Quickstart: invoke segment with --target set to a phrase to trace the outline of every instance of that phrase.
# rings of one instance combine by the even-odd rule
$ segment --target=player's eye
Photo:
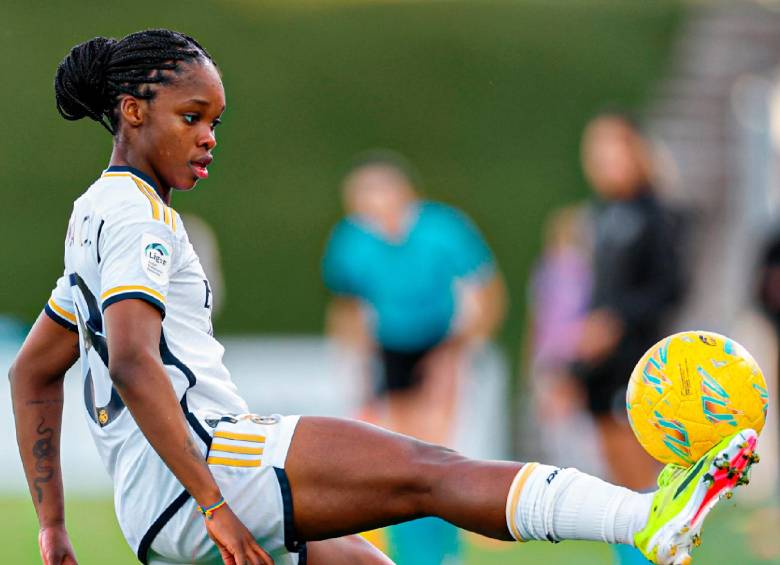
[[[213,121],[211,126],[212,130],[214,129],[222,123],[221,119],[218,118]]]
[[[198,114],[189,113],[183,115],[184,120],[188,125],[192,125],[197,122],[198,118],[199,118]]]

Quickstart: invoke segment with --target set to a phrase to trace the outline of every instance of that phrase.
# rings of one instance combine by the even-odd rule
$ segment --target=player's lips
[[[207,166],[212,162],[213,158],[209,155],[208,155],[200,159],[191,161],[190,163],[193,170],[196,176],[200,179],[204,179],[208,177],[208,173]]]

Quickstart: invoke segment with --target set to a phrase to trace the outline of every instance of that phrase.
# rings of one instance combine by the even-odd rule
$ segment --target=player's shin
[[[506,503],[506,516],[508,529],[516,541],[545,540],[554,542],[570,539],[589,540],[633,545],[634,534],[643,528],[647,520],[653,495],[641,494],[616,486],[572,468],[563,469],[536,463],[527,463],[518,473],[511,486]]]

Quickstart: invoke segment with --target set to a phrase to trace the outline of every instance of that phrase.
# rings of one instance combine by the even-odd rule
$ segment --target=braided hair
[[[212,58],[196,40],[184,34],[166,29],[154,29],[133,33],[119,40],[101,37],[97,37],[73,47],[57,68],[54,84],[57,111],[66,119],[72,121],[88,117],[98,122],[114,136],[118,129],[118,115],[116,108],[120,96],[126,94],[149,101],[155,97],[155,89],[151,86],[166,84],[172,81],[172,73],[178,72],[179,63],[201,59],[213,62]]]

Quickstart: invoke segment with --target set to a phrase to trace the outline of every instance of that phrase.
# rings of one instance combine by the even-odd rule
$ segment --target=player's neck
[[[116,143],[110,157],[109,166],[123,166],[138,170],[153,181],[152,187],[166,204],[170,205],[171,193],[171,188],[166,186],[161,182],[159,177],[147,160],[136,155],[131,151],[122,148]]]

